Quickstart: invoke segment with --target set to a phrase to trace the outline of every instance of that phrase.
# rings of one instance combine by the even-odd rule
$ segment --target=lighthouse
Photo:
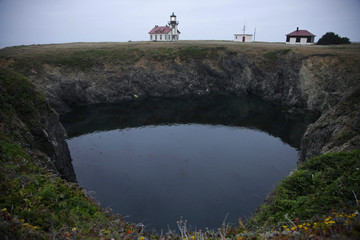
[[[173,13],[170,17],[170,21],[168,23],[170,27],[171,32],[170,30],[171,41],[175,41],[179,40],[179,33],[180,33],[177,28],[177,27],[179,23],[179,22],[176,21],[176,16],[173,11]]]
[[[177,27],[179,23],[179,22],[176,21],[176,16],[173,12],[171,16],[170,15],[170,20],[166,26],[161,26],[155,25],[155,27],[149,32],[150,36],[150,41],[178,41],[180,32]]]

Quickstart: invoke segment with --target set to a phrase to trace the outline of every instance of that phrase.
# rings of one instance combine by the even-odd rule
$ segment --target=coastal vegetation
[[[132,232],[136,229],[135,225],[126,222],[119,216],[112,215],[104,210],[89,197],[81,188],[74,184],[66,181],[47,169],[40,160],[30,156],[21,146],[12,142],[9,138],[2,136],[0,143],[1,170],[0,175],[1,182],[0,186],[1,192],[0,204],[1,208],[0,236],[12,239],[75,239],[110,238],[123,239],[124,235],[130,238]]]
[[[298,169],[280,183],[250,220],[244,221],[240,219],[238,224],[224,224],[217,229],[206,229],[200,230],[188,229],[186,220],[180,219],[178,223],[179,232],[154,233],[144,229],[142,225],[127,222],[125,218],[114,214],[98,205],[87,192],[76,184],[62,179],[54,164],[45,153],[46,149],[41,149],[42,143],[35,140],[46,131],[46,113],[53,112],[52,107],[47,103],[48,98],[33,85],[24,75],[31,76],[44,69],[44,65],[66,69],[76,69],[86,72],[93,68],[105,68],[108,62],[127,68],[144,60],[163,61],[167,60],[202,62],[206,58],[227,54],[241,58],[245,53],[258,58],[258,62],[272,67],[273,62],[295,53],[301,58],[307,54],[313,55],[314,47],[303,48],[283,46],[260,46],[250,47],[245,44],[240,51],[238,45],[231,44],[225,48],[220,44],[215,43],[193,46],[194,42],[175,45],[139,43],[129,44],[82,44],[71,46],[32,46],[8,48],[1,50],[0,71],[0,238],[11,239],[273,239],[358,239],[360,235],[360,201],[360,151],[338,151],[311,158],[299,165]],[[341,60],[346,74],[356,71],[359,62],[358,47],[351,44],[346,46],[316,49],[316,56],[337,56]],[[358,122],[355,114],[348,125],[342,129],[342,136],[337,139],[341,143],[356,137],[347,135],[347,130],[352,131],[350,123],[356,127]],[[359,98],[353,98],[353,102],[343,102],[349,109],[359,103]],[[349,49],[342,55],[343,48]],[[323,129],[328,125],[324,124]]]
[[[340,37],[339,35],[332,32],[328,32],[322,36],[318,41],[316,44],[321,45],[341,44],[349,44],[351,43],[349,39],[350,38],[344,37]]]

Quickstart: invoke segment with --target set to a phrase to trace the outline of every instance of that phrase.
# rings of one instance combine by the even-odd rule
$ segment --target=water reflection
[[[244,97],[225,96],[207,97],[196,97],[175,99],[167,98],[156,98],[132,101],[128,101],[116,104],[94,105],[75,108],[74,110],[61,118],[63,124],[67,131],[69,137],[79,136],[90,132],[154,125],[185,124],[192,123],[212,125],[217,125],[234,126],[260,130],[279,138],[284,142],[297,149],[300,147],[300,140],[307,126],[315,120],[317,116],[310,113],[290,113],[289,109],[284,108],[278,105],[262,101],[261,99],[252,96]]]

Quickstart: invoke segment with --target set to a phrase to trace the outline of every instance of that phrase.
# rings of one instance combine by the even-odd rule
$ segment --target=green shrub
[[[344,37],[340,37],[339,35],[332,32],[328,32],[322,36],[318,41],[317,44],[320,45],[340,44],[349,44],[351,43],[349,39],[350,38]]]
[[[45,104],[45,99],[42,94],[36,91],[34,86],[22,75],[7,69],[0,68],[0,110],[5,111],[3,112],[11,111],[15,112],[28,120],[34,118],[35,110],[40,106]]]

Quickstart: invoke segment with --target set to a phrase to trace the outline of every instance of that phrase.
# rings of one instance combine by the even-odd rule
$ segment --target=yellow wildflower
[[[76,226],[75,228],[74,226],[72,229],[73,232],[77,230]]]
[[[7,210],[7,208],[4,208],[0,210],[0,212],[6,212]]]
[[[296,228],[297,227],[292,227],[291,229],[293,232]]]
[[[191,239],[195,239],[195,236],[191,236]]]
[[[284,228],[288,228],[288,226],[286,225],[281,226]]]
[[[22,223],[24,223],[24,219],[20,219],[18,220]]]
[[[336,222],[332,220],[328,221],[325,221],[326,226],[327,225],[334,224]]]
[[[138,240],[144,240],[146,238],[142,236],[141,237],[140,236]]]

